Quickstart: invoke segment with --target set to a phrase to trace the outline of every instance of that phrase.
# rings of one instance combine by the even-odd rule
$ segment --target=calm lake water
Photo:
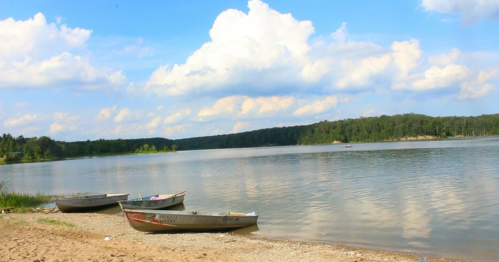
[[[343,145],[303,146],[189,151],[166,154],[136,155],[88,158],[53,162],[7,165],[0,166],[0,180],[7,181],[8,190],[31,193],[66,194],[79,192],[100,193],[130,193],[130,198],[155,194],[187,191],[184,206],[186,210],[250,212],[254,211],[260,215],[258,226],[247,230],[255,236],[290,240],[334,243],[431,255],[478,260],[498,261],[499,255],[499,137],[430,141],[352,144],[352,148],[343,148]]]

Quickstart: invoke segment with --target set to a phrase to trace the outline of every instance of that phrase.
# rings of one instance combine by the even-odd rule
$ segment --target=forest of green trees
[[[499,135],[499,114],[474,117],[433,117],[417,114],[406,114],[393,116],[367,117],[334,121],[322,121],[311,125],[265,129],[235,134],[203,137],[174,140],[181,150],[220,148],[231,148],[273,146],[327,144],[338,142],[344,143],[363,142],[397,141],[408,138],[424,137],[428,139],[435,138],[484,136]]]
[[[433,117],[417,114],[405,114],[401,115],[372,117],[362,117],[358,119],[350,119],[335,121],[324,121],[312,125],[307,129],[306,133],[302,134],[296,144],[323,144],[330,143],[334,141],[340,141],[344,143],[355,142],[399,141],[400,139],[422,136],[437,138],[485,136],[499,135],[499,114],[489,115],[485,115],[474,117]]]
[[[499,114],[470,117],[433,117],[417,114],[405,114],[391,116],[367,117],[334,121],[323,121],[310,125],[272,128],[234,134],[190,138],[173,140],[162,138],[123,139],[68,142],[55,141],[46,136],[30,138],[26,138],[22,136],[14,137],[9,134],[4,134],[0,139],[0,161],[20,161],[49,160],[87,156],[141,153],[170,152],[181,150],[211,149],[295,145],[302,145],[361,142],[396,141],[411,138],[422,137],[426,139],[438,139],[450,137],[466,137],[499,135]]]
[[[25,161],[48,160],[53,160],[86,156],[116,155],[121,154],[143,153],[174,152],[177,150],[177,146],[172,140],[161,138],[127,139],[108,140],[102,139],[93,141],[65,142],[55,141],[46,136],[30,138],[24,138],[23,136],[15,137],[9,134],[4,134],[0,139],[0,158],[4,161]]]

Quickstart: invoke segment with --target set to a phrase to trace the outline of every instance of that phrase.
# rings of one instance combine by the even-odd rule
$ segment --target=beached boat
[[[254,212],[246,214],[242,213],[227,212],[221,213],[205,213],[194,211],[151,210],[137,210],[123,209],[124,213],[127,218],[130,225],[136,230],[146,232],[158,232],[181,231],[219,231],[240,228],[256,224],[258,217]]]
[[[128,200],[120,201],[118,203],[122,209],[164,209],[175,205],[182,204],[184,200],[185,191],[176,194],[170,195],[157,195],[137,198]]]
[[[59,210],[63,212],[69,212],[86,211],[84,210],[95,208],[118,204],[118,201],[124,200],[128,199],[128,194],[101,194],[99,195],[93,195],[77,197],[67,198],[59,198],[54,200]]]

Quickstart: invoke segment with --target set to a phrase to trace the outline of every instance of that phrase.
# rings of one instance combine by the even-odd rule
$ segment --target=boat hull
[[[185,231],[220,231],[240,228],[257,224],[258,215],[251,214],[229,213],[208,213],[204,214],[193,211],[181,211],[159,210],[131,210],[123,209],[124,213],[127,218],[130,225],[136,230],[146,232],[162,232]]]
[[[118,201],[127,200],[129,194],[103,194],[99,195],[93,195],[80,197],[68,198],[61,198],[54,200],[58,208],[62,212],[74,212],[83,211],[100,207],[103,207],[118,204]]]
[[[118,202],[122,209],[153,209],[151,210],[163,209],[183,203],[185,194],[177,195],[165,199],[155,200],[150,200],[152,196],[143,198],[142,200],[138,199],[134,199],[122,201]]]

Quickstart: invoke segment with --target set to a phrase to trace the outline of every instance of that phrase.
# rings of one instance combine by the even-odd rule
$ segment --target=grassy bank
[[[50,202],[52,198],[46,194],[40,193],[33,194],[14,192],[10,192],[6,190],[4,181],[0,181],[0,209],[5,209],[12,208],[17,211],[21,211],[25,208],[31,208],[40,206],[42,204]]]

